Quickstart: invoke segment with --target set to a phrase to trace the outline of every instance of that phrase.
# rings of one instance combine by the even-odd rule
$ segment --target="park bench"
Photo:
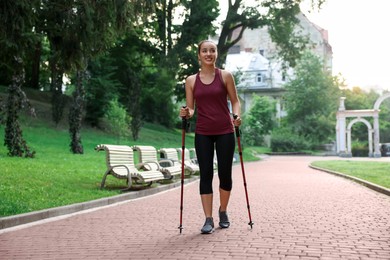
[[[186,169],[188,169],[191,173],[192,174],[196,174],[200,172],[199,165],[198,165],[196,160],[191,159],[190,154],[190,153],[189,149],[185,148],[184,151],[184,162]],[[176,150],[180,157],[181,159],[182,152],[182,148],[177,148]]]
[[[182,162],[180,158],[179,157],[179,151],[181,156],[181,148],[177,149],[173,148],[162,148],[159,150],[162,158],[168,159],[173,161],[175,165],[179,165],[180,167],[182,166]],[[197,165],[191,164],[191,160],[185,156],[184,165],[185,176],[186,175],[190,175],[195,173],[199,171],[199,167]],[[187,150],[189,153],[188,149]]]
[[[132,148],[139,153],[139,159],[143,166],[142,167],[148,170],[158,170],[164,175],[166,179],[172,179],[176,176],[181,174],[181,164],[175,164],[172,160],[168,159],[158,159],[157,154],[157,149],[152,146],[148,146],[136,145]]]
[[[142,163],[135,165],[134,160],[134,153],[133,149],[129,146],[123,145],[115,145],[101,144],[96,146],[95,151],[106,151],[106,163],[107,169],[103,177],[101,184],[101,188],[103,188],[108,174],[120,179],[126,179],[128,187],[124,190],[128,190],[131,188],[133,181],[137,184],[146,184],[151,185],[153,181],[157,181],[165,179],[164,175],[159,170],[147,169],[144,168]]]

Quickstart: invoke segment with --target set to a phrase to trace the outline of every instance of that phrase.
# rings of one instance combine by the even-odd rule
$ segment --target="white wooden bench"
[[[172,179],[176,176],[181,174],[181,165],[179,164],[175,164],[172,160],[166,159],[158,159],[157,154],[157,149],[152,146],[148,146],[137,145],[133,146],[134,151],[135,149],[139,154],[139,159],[140,161],[146,169],[151,170],[157,170],[161,171],[164,175],[166,179]]]
[[[185,148],[184,151],[184,163],[186,168],[190,173],[191,174],[196,174],[200,172],[199,166],[195,161],[190,158],[190,152],[188,148]],[[182,148],[178,148],[176,149],[175,149],[181,158],[182,154]]]
[[[101,144],[95,147],[96,151],[106,151],[106,163],[107,169],[103,177],[101,184],[101,188],[103,188],[106,180],[107,175],[111,174],[113,176],[120,179],[126,179],[128,186],[126,190],[130,189],[133,181],[138,184],[147,184],[151,185],[153,181],[164,180],[165,178],[163,174],[158,170],[154,170],[150,169],[140,170],[143,166],[142,163],[135,165],[134,160],[134,154],[133,150],[130,146],[122,145],[115,145]]]
[[[174,148],[161,148],[159,150],[162,158],[166,159],[171,160],[173,161],[175,165],[180,165],[178,166],[182,167],[182,163],[180,159],[179,158],[178,150],[177,150]],[[185,175],[190,175],[194,173],[194,172],[191,168],[186,165],[186,162],[184,162],[184,167]]]

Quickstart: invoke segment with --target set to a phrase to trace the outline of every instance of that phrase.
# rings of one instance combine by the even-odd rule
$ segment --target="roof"
[[[244,71],[263,70],[268,70],[269,62],[267,59],[260,54],[258,53],[242,52],[238,54],[227,54],[225,69],[232,72],[240,70]]]

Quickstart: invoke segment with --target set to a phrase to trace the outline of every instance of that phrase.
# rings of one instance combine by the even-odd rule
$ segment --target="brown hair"
[[[217,46],[212,40],[202,40],[202,41],[198,43],[198,54],[200,54],[202,44],[206,42],[209,42],[215,44]]]

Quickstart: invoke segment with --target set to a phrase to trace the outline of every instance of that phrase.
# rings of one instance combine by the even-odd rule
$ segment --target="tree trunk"
[[[29,147],[24,139],[19,121],[19,113],[26,104],[29,107],[32,114],[35,114],[29,103],[25,94],[22,90],[21,87],[24,82],[24,72],[22,60],[20,57],[15,57],[14,68],[14,74],[12,77],[12,84],[8,88],[8,95],[6,103],[6,116],[5,137],[4,144],[8,147],[8,156],[28,157],[32,158],[35,154],[35,151],[30,151]]]
[[[131,120],[130,127],[132,134],[133,140],[136,141],[139,137],[139,132],[141,128],[142,124],[141,107],[140,103],[141,89],[141,85],[138,78],[134,76],[134,72],[130,71],[129,74],[129,81],[133,82],[132,83],[131,86],[129,90],[129,108],[131,116]]]
[[[41,42],[40,41],[36,43],[35,49],[33,55],[32,63],[31,68],[31,77],[30,88],[34,89],[39,90],[39,86],[40,66],[40,61],[42,50]]]
[[[83,113],[85,90],[84,92],[83,82],[85,71],[78,70],[76,74],[76,88],[73,94],[73,103],[71,106],[69,114],[69,130],[71,138],[71,145],[70,143],[71,151],[75,154],[83,154],[83,147],[81,141],[81,132],[80,134],[81,129]]]
[[[51,103],[52,105],[52,117],[53,121],[56,125],[57,126],[62,119],[63,117],[63,113],[66,101],[64,97],[63,98],[62,88],[63,80],[62,82],[63,73],[63,69],[60,68],[58,60],[54,59],[53,57],[50,61],[51,79],[51,83],[50,88],[52,95]]]

